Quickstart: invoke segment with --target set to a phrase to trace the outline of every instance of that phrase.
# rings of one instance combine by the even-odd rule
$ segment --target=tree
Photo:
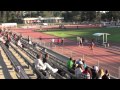
[[[81,12],[79,11],[72,11],[72,20],[75,21],[80,21],[81,19]]]

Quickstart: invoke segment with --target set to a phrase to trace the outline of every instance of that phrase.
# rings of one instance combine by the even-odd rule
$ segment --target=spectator
[[[41,52],[46,53],[47,53],[47,49],[46,48],[42,48]]]
[[[5,38],[3,35],[1,38],[0,36],[0,41],[5,44],[5,42],[6,42],[4,38]]]
[[[50,56],[46,53],[44,58],[43,59],[43,64],[44,64],[46,68],[44,69],[48,68],[49,69],[54,73],[55,73],[59,70],[56,68],[54,68],[50,66],[47,62],[49,57]]]
[[[17,45],[21,47],[22,49],[22,44],[20,40],[20,38],[17,43]]]
[[[45,70],[48,68],[50,70],[54,73],[55,73],[59,70],[58,69],[51,67],[47,62],[47,57],[48,57],[47,53],[44,59],[44,63],[42,60],[42,55],[40,54],[41,55],[37,55],[37,59],[35,61],[35,68],[37,68],[44,71]]]
[[[30,40],[29,39],[29,44],[32,45],[32,41]]]
[[[102,79],[110,79],[110,75],[108,70],[106,70],[104,76],[103,74]]]
[[[83,64],[82,59],[83,58],[76,60],[76,64]]]
[[[20,40],[22,38],[22,34],[20,34]]]
[[[73,67],[74,62],[73,62],[72,58],[70,58],[67,63],[67,66],[68,70],[71,70]]]
[[[76,60],[73,60],[73,65],[72,69],[75,70],[76,66]]]
[[[98,79],[98,69],[99,71],[98,66],[93,66],[92,73],[92,79]]]
[[[83,74],[84,79],[91,79],[90,70],[89,72],[89,67],[86,67],[82,74]]]
[[[9,40],[7,39],[5,43],[5,45],[8,49],[9,47]]]
[[[102,77],[104,74],[104,73],[103,69],[99,69],[98,74],[98,79],[102,79]]]
[[[75,75],[77,78],[78,79],[82,78],[80,77],[82,73],[84,70],[83,66],[84,65],[80,64],[76,67],[75,71]]]

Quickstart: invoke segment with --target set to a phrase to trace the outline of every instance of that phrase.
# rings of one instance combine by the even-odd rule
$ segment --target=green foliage
[[[0,11],[0,22],[19,22],[21,18],[30,17],[36,17],[40,16],[45,17],[64,17],[64,21],[67,22],[77,22],[88,21],[92,22],[91,21],[99,22],[104,20],[105,21],[111,21],[111,20],[115,21],[119,21],[120,17],[120,11],[108,11],[105,13],[103,13],[99,11]]]

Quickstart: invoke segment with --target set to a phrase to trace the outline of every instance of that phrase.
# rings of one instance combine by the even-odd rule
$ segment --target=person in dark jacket
[[[92,73],[92,79],[98,79],[99,74],[98,76],[98,70],[99,70],[97,66],[93,66],[92,71],[91,69]]]
[[[106,70],[104,76],[103,74],[102,79],[110,79],[110,75],[108,70]]]

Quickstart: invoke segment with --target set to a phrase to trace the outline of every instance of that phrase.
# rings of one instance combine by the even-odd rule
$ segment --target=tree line
[[[79,22],[88,21],[93,22],[108,21],[118,21],[120,18],[120,11],[107,11],[103,13],[102,11],[0,11],[0,22],[4,23],[5,22],[22,22],[22,18],[29,17],[36,17],[40,16],[45,17],[64,17],[64,21],[67,22]]]

